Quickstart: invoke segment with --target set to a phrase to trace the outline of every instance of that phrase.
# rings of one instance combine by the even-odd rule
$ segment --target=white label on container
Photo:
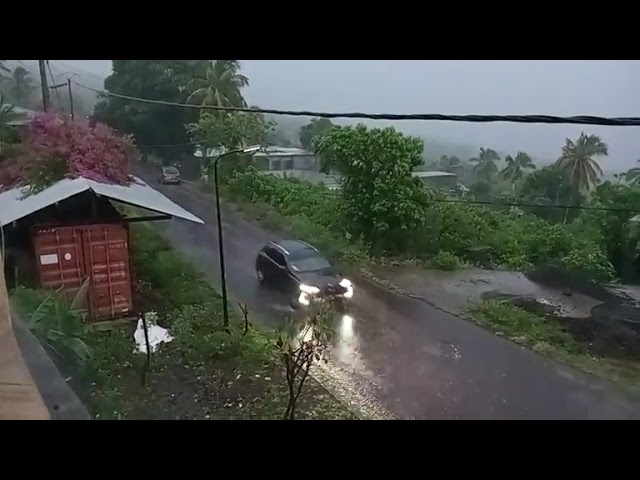
[[[41,265],[50,265],[57,264],[59,263],[58,256],[57,254],[46,254],[40,256],[40,261]]]

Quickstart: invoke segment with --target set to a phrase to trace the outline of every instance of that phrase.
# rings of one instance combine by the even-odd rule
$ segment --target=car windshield
[[[331,264],[327,260],[320,256],[315,251],[309,250],[308,251],[298,252],[292,252],[289,259],[291,267],[294,271],[307,272],[323,270],[331,268]]]
[[[164,169],[164,173],[167,174],[174,175],[178,175],[179,173],[179,172],[176,168],[170,167]]]

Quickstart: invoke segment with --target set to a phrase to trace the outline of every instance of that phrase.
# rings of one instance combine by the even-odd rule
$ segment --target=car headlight
[[[298,299],[299,303],[303,305],[308,306],[310,303],[309,295],[304,292],[301,292]]]
[[[340,281],[339,285],[346,289],[346,292],[344,293],[344,297],[348,299],[352,298],[354,293],[354,290],[353,285],[351,281],[345,278],[344,278]]]
[[[320,288],[313,286],[304,284],[300,284],[300,291],[304,293],[312,295],[317,294],[320,292]]]

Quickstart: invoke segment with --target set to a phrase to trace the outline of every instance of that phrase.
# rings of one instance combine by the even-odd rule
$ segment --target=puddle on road
[[[379,379],[368,367],[363,357],[359,332],[359,321],[356,313],[341,314],[336,312],[334,319],[335,330],[334,340],[328,355],[327,362],[317,362],[313,365],[311,373],[317,381],[361,418],[366,419],[394,419],[394,415],[384,408],[378,400]],[[278,314],[289,314],[294,311],[290,306],[276,302],[271,304],[271,309]]]
[[[575,291],[568,296],[560,289],[547,287],[530,280],[524,273],[509,271],[487,270],[475,268],[450,272],[427,269],[411,266],[384,267],[377,270],[377,274],[390,280],[400,287],[436,303],[440,307],[452,312],[461,312],[477,301],[503,296],[510,297],[525,297],[544,300],[561,308],[562,315],[573,318],[589,318],[594,307],[603,302]],[[640,299],[640,290],[637,295]]]

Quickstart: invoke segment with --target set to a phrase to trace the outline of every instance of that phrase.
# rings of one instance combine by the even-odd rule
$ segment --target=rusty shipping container
[[[129,233],[126,225],[116,224],[91,225],[35,228],[33,239],[40,285],[42,288],[62,289],[72,295],[78,291],[87,278],[89,278],[88,303],[90,317],[94,320],[109,320],[124,317],[131,314],[133,308],[131,278],[129,258]]]

